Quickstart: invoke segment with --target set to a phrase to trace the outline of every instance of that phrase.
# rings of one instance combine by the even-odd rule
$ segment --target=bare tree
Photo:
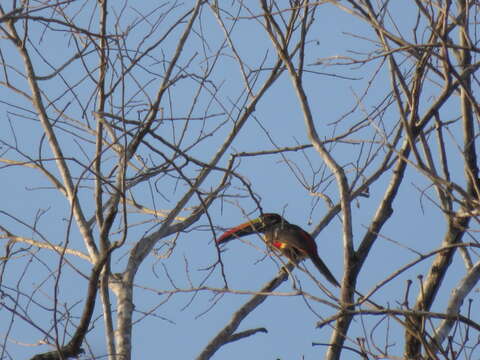
[[[4,249],[0,266],[1,358],[63,359],[74,357],[117,359],[171,357],[165,349],[168,343],[190,343],[198,336],[197,359],[208,359],[234,345],[248,353],[247,342],[271,336],[274,320],[289,330],[276,340],[281,352],[271,356],[288,357],[289,342],[302,332],[283,317],[293,313],[312,329],[311,346],[294,352],[298,359],[307,353],[326,358],[478,359],[479,331],[475,286],[480,278],[478,234],[480,184],[477,157],[479,127],[478,74],[478,0],[353,1],[239,1],[145,2],[13,1],[0,4],[1,58],[2,71],[0,101],[3,124],[0,138],[2,186],[0,228]],[[341,290],[331,289],[307,261],[292,264],[254,237],[230,242],[227,252],[214,241],[228,226],[247,221],[271,211],[312,230],[322,257],[341,282]],[[186,339],[178,339],[159,324],[170,323],[186,308],[209,325],[200,332],[190,323],[178,326]],[[153,331],[147,320],[154,320],[158,342],[133,346]],[[174,353],[182,359],[184,348]]]

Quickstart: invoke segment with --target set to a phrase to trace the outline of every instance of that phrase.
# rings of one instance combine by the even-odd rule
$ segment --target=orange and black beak
[[[227,242],[230,240],[252,234],[258,232],[264,232],[265,225],[260,217],[255,219],[254,219],[237,226],[226,231],[226,232],[216,239],[217,244],[221,244]]]

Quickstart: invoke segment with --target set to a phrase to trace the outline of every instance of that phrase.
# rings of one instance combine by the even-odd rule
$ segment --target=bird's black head
[[[286,221],[283,217],[278,214],[274,213],[264,213],[257,219],[256,219],[258,224],[257,227],[257,231],[263,231],[267,230],[271,226],[283,223],[287,222]]]

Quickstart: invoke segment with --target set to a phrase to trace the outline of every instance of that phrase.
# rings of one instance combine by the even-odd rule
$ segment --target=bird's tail
[[[315,255],[311,256],[311,259],[314,264],[320,272],[329,282],[338,287],[340,287],[340,285],[336,279],[322,260],[321,260],[319,256],[315,254]]]

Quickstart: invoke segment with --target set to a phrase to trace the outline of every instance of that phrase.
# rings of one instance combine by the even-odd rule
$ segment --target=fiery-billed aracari
[[[215,240],[219,245],[233,239],[255,233],[264,233],[264,240],[269,247],[278,250],[295,264],[307,257],[311,259],[314,264],[330,283],[336,286],[340,285],[324,263],[319,257],[317,247],[315,242],[311,235],[298,226],[287,222],[282,216],[274,213],[265,213],[255,219],[237,226],[227,231]]]

